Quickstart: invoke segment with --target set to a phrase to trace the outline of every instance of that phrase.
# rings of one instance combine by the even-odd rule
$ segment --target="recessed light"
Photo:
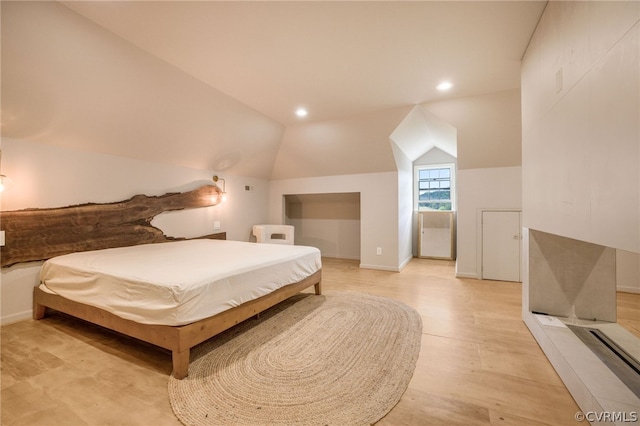
[[[308,111],[304,108],[300,107],[302,108],[298,108],[295,113],[297,115],[295,116],[301,117],[299,118],[305,117],[308,115]]]
[[[452,83],[448,81],[443,81],[436,86],[436,89],[440,91],[445,91],[449,90],[453,87],[453,83]]]

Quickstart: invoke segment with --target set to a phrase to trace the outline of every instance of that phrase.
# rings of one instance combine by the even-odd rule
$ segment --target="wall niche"
[[[295,244],[312,246],[320,249],[323,257],[360,260],[361,219],[360,214],[360,192],[355,192],[345,193],[294,194],[284,196],[285,210],[285,224],[295,226]]]

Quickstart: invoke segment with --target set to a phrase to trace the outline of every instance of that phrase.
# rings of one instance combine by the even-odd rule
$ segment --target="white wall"
[[[413,166],[412,162],[396,144],[392,143],[394,155],[398,170],[397,175],[397,182],[398,234],[398,266],[400,270],[410,261],[413,256],[413,241],[418,238],[414,226],[413,177]]]
[[[438,148],[432,148],[414,161],[414,165],[425,165],[442,164],[457,163],[457,158],[446,153]]]
[[[284,195],[299,194],[315,194],[353,192],[359,192],[361,205],[361,234],[360,253],[361,267],[366,268],[399,271],[400,267],[398,260],[400,251],[398,237],[398,172],[387,172],[385,173],[376,173],[295,179],[271,180],[270,185],[269,208],[269,219],[271,224],[284,224]],[[376,250],[379,246],[382,250],[382,255],[377,255]]]
[[[640,254],[620,250],[616,250],[616,286],[618,291],[634,293],[640,293]]]
[[[503,167],[498,168],[470,169],[458,170],[457,177],[458,202],[457,225],[457,251],[456,276],[466,278],[481,278],[481,236],[482,228],[480,220],[480,214],[483,209],[521,210],[521,167]]]
[[[524,58],[522,72],[523,146],[523,226],[562,236],[631,252],[640,253],[640,48],[640,1],[621,2],[549,2]]]
[[[59,207],[90,202],[101,203],[125,200],[136,194],[159,195],[169,192],[181,192],[191,190],[203,184],[211,184],[212,171],[187,168],[80,151],[25,141],[2,139],[2,173],[12,177],[13,186],[2,194],[2,211],[9,211],[30,208]],[[248,241],[253,224],[264,222],[268,216],[268,182],[260,179],[221,175],[226,180],[226,189],[229,195],[227,203],[212,207],[160,214],[153,223],[172,236],[193,237],[218,232],[213,229],[213,221],[221,221],[221,231],[226,231],[228,239]],[[1,297],[0,318],[3,324],[31,317],[32,287],[38,283],[38,276],[41,263],[33,262],[2,269],[0,284]],[[244,191],[244,185],[252,187],[252,191]]]

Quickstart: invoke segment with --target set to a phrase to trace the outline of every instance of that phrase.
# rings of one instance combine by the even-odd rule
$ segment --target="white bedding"
[[[184,325],[216,314],[267,294],[279,288],[302,280],[321,268],[320,251],[314,247],[261,244],[235,241],[200,239],[75,253],[56,257],[44,262],[41,273],[41,288],[66,298],[101,308],[121,317],[145,324]]]

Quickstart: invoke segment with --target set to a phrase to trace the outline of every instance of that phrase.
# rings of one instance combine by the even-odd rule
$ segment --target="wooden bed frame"
[[[4,268],[20,263],[44,260],[68,253],[153,243],[168,243],[186,238],[169,237],[151,224],[153,217],[164,212],[213,206],[221,202],[223,191],[215,185],[208,184],[187,192],[166,194],[159,196],[148,196],[141,194],[119,202],[98,204],[90,203],[64,207],[3,211],[0,229],[6,232],[6,244],[0,248],[0,265]],[[283,287],[269,294],[208,318],[182,326],[169,326],[144,324],[122,318],[104,310],[78,302],[35,288],[33,295],[33,318],[38,319],[45,317],[47,308],[53,309],[172,351],[174,377],[181,379],[188,375],[190,348],[239,323],[314,285],[316,295],[321,293],[321,269],[304,280]],[[226,239],[226,233],[221,232],[197,238]]]
[[[105,310],[70,300],[60,296],[43,291],[39,287],[35,287],[33,296],[34,304],[33,316],[36,320],[44,317],[48,308],[67,314],[172,351],[173,374],[176,379],[184,379],[188,374],[190,355],[190,348],[275,305],[311,286],[315,286],[315,295],[321,295],[321,269],[312,275],[299,282],[288,285],[259,298],[213,316],[193,323],[181,326],[152,325],[139,323],[119,317]]]

